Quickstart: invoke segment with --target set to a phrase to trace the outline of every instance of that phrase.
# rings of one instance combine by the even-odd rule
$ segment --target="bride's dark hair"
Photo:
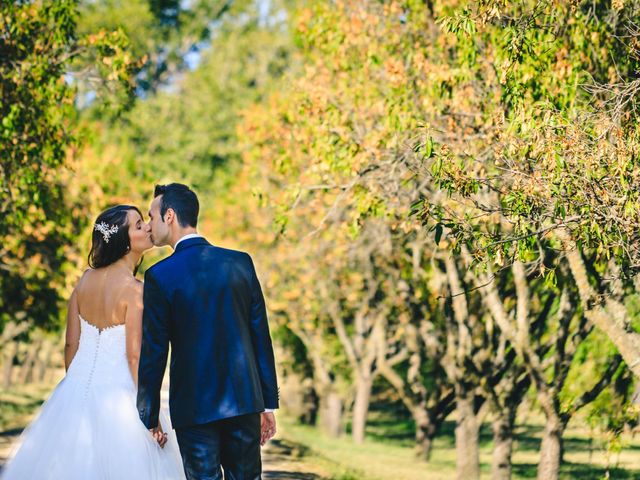
[[[96,219],[92,235],[92,245],[88,257],[89,266],[94,269],[105,267],[114,263],[128,253],[130,249],[130,241],[128,233],[128,229],[129,225],[127,215],[128,211],[133,210],[139,213],[142,218],[142,214],[137,207],[129,205],[117,205],[102,212]]]

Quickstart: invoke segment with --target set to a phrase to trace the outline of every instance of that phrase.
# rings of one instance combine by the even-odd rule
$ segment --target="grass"
[[[9,390],[4,389],[0,390],[0,468],[11,451],[13,442],[15,438],[29,421],[45,399],[50,393],[52,388],[52,384],[34,384],[17,386],[13,387]]]
[[[435,441],[432,459],[429,463],[415,458],[413,446],[413,427],[410,421],[382,412],[372,412],[367,439],[363,445],[355,445],[347,436],[333,440],[312,427],[297,424],[286,418],[280,418],[280,430],[285,438],[308,446],[315,456],[329,459],[362,480],[384,480],[401,478],[408,480],[427,479],[434,480],[449,480],[455,475],[455,444],[454,433],[455,423],[451,421],[446,422],[441,433]],[[621,479],[640,479],[640,441],[629,437],[625,438],[625,448],[620,452],[612,455],[607,462],[607,453],[580,423],[570,424],[565,437],[565,461],[561,468],[560,479],[600,480],[604,478]],[[514,449],[513,479],[535,479],[536,475],[542,426],[540,418],[528,417],[530,424],[517,427]],[[490,426],[486,423],[481,430],[480,443],[481,478],[490,479],[492,444]]]
[[[16,386],[8,390],[4,389],[0,390],[0,432],[23,427],[49,394],[52,388],[51,384],[32,384]]]

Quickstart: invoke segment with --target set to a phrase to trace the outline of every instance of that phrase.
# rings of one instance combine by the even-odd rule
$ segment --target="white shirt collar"
[[[196,233],[193,233],[185,235],[178,240],[174,246],[174,250],[176,249],[178,245],[181,241],[193,238],[198,238],[203,236],[201,235]]]

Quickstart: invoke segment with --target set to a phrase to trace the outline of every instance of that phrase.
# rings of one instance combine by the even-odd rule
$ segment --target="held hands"
[[[161,448],[163,448],[167,441],[167,434],[163,432],[161,425],[160,424],[156,427],[149,430],[153,437],[157,442]]]
[[[266,442],[274,436],[276,432],[276,421],[274,413],[270,412],[263,412],[261,415],[261,429],[260,442],[261,446],[264,446]],[[149,430],[153,437],[158,443],[161,448],[163,448],[167,442],[167,434],[163,432],[161,425],[158,426]]]
[[[264,446],[266,442],[274,436],[276,432],[276,421],[275,416],[273,412],[262,412],[261,415],[261,431],[260,442],[261,446]]]

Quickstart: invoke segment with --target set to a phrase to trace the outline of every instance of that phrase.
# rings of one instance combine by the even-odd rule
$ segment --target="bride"
[[[135,279],[134,274],[143,252],[151,248],[150,229],[144,222],[139,209],[133,206],[119,205],[106,210],[98,216],[93,233],[89,262],[90,268],[82,276],[69,300],[66,333],[65,360],[66,375],[43,406],[36,418],[23,433],[2,475],[2,480],[47,479],[83,480],[90,479],[185,479],[175,436],[165,419],[164,426],[172,435],[158,432],[154,438],[140,420],[136,405],[136,387],[142,331],[142,283]]]

